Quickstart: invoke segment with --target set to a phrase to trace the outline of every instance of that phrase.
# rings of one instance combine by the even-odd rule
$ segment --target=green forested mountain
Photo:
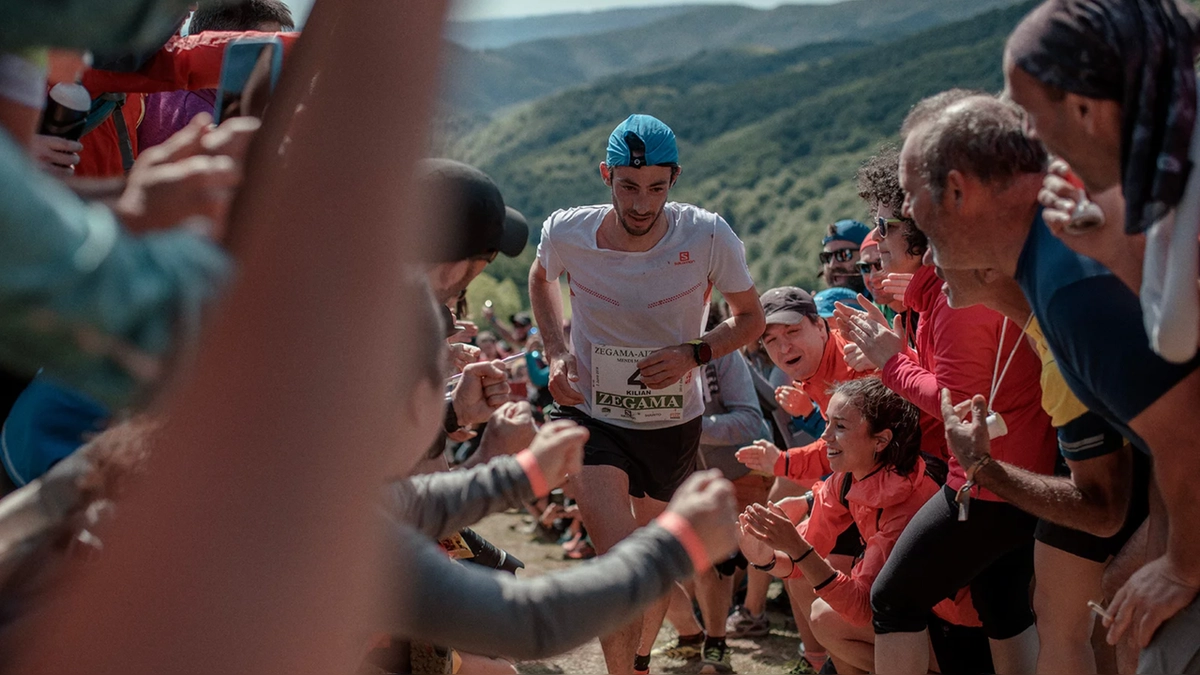
[[[906,111],[920,98],[954,86],[997,91],[1002,87],[1001,52],[1008,33],[1035,3],[1027,2],[887,43],[867,46],[850,42],[810,45],[783,53],[757,54],[747,50],[702,54],[681,63],[632,75],[621,75],[537,101],[450,144],[447,152],[483,168],[499,183],[507,201],[524,212],[534,226],[555,209],[610,199],[597,174],[609,131],[632,111],[656,115],[676,129],[684,172],[671,197],[721,212],[746,243],[753,274],[760,288],[786,283],[815,287],[820,239],[825,225],[844,217],[864,218],[866,209],[855,194],[855,169],[884,140],[894,139]],[[507,261],[488,271],[500,277],[510,276],[522,291],[532,250],[517,261]]]
[[[888,40],[956,20],[961,20],[996,7],[1011,5],[1018,0],[846,0],[831,5],[782,5],[769,11],[734,5],[698,5],[650,22],[592,34],[524,42],[499,49],[472,50],[450,43],[445,55],[449,76],[445,97],[451,107],[460,112],[491,114],[506,107],[592,82],[601,77],[674,63],[701,53],[733,49],[784,50],[812,43],[848,40],[873,41]],[[604,24],[606,14],[575,15],[580,22]]]

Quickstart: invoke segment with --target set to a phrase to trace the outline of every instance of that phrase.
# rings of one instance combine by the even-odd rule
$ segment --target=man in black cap
[[[524,249],[528,239],[528,225],[522,214],[505,204],[499,189],[484,172],[463,163],[446,159],[430,159],[421,166],[421,186],[427,198],[433,200],[432,208],[440,226],[434,230],[434,243],[426,258],[433,264],[428,273],[429,281],[437,300],[444,304],[455,298],[501,252],[510,257],[517,257]]]
[[[431,210],[437,217],[433,245],[425,256],[431,264],[427,272],[430,287],[444,312],[448,331],[453,329],[455,319],[445,304],[458,296],[501,251],[512,258],[520,254],[528,240],[528,227],[524,218],[519,212],[505,205],[498,187],[484,172],[460,162],[446,159],[430,159],[421,166],[420,184],[425,197],[432,200]],[[509,399],[507,372],[501,363],[492,361],[469,364],[463,371],[463,376],[453,391],[446,413],[444,427],[447,433],[453,433],[467,426],[486,422],[493,412]]]

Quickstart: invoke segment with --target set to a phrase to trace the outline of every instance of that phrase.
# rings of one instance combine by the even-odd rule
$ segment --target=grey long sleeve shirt
[[[534,496],[523,471],[514,458],[502,457],[471,470],[418,476],[390,484],[385,493],[385,509],[390,526],[390,592],[386,597],[400,599],[391,615],[393,633],[404,638],[451,645],[468,652],[534,659],[561,653],[620,626],[694,572],[691,561],[680,543],[665,529],[653,524],[634,533],[603,556],[573,568],[526,579],[472,565],[454,563],[431,541],[475,522],[487,514],[519,504]]]
[[[717,385],[714,392],[707,372],[705,385],[709,387],[706,398],[701,437],[701,456],[706,467],[721,469],[726,478],[737,479],[749,471],[733,457],[737,449],[763,438],[769,438],[769,431],[762,413],[748,364],[740,353],[736,351],[712,361],[706,368],[713,368]]]

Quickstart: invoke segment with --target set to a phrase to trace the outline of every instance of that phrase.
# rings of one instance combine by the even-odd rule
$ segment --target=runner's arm
[[[557,279],[547,279],[547,271],[540,260],[535,259],[531,266],[528,283],[530,299],[535,321],[541,334],[546,355],[550,359],[564,355],[569,351],[562,328],[563,320],[562,300]]]
[[[756,288],[752,285],[748,290],[734,293],[724,293],[724,297],[730,309],[731,317],[704,335],[702,339],[711,347],[714,359],[728,354],[761,337],[765,329],[765,317]]]

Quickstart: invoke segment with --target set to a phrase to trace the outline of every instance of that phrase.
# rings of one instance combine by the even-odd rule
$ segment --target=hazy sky
[[[622,7],[641,7],[688,4],[739,4],[763,8],[775,7],[781,4],[829,4],[840,0],[456,0],[451,16],[458,19],[474,19],[525,16],[600,10]],[[303,21],[314,0],[284,0],[292,7],[298,21]]]

